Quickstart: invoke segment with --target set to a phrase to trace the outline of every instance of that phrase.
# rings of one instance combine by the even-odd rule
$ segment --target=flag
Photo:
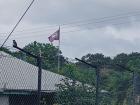
[[[60,27],[59,25],[59,29],[51,35],[48,37],[48,38],[51,43],[51,45],[53,41],[58,40],[59,41],[58,46],[58,72],[59,74],[60,64]]]
[[[48,38],[51,43],[55,40],[60,40],[60,27],[58,30],[48,37]]]

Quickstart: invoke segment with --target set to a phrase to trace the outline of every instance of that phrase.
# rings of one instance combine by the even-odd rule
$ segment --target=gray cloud
[[[34,22],[40,23],[40,22],[44,23],[45,22],[53,24],[60,24],[64,22],[68,22],[71,20],[78,20],[88,18],[97,18],[105,16],[120,14],[121,13],[133,11],[138,9],[139,7],[139,5],[138,5],[140,2],[137,0],[130,1],[126,0],[93,0],[74,0],[76,1],[70,0],[51,0],[45,1],[47,0],[43,0],[38,2],[37,2],[33,9],[33,10],[32,14],[34,18],[31,18],[31,20],[34,24]]]
[[[140,49],[138,45],[139,41],[139,39],[131,41],[126,38],[120,38],[122,37],[116,38],[111,34],[106,33],[106,31],[110,31],[107,29],[99,29],[92,31],[88,31],[80,34],[79,32],[77,36],[76,34],[70,36],[69,39],[66,40],[64,44],[65,46],[62,45],[63,51],[64,49],[64,54],[67,55],[67,54],[71,56],[72,57],[80,57],[90,52],[91,53],[99,53],[97,52],[104,53],[106,55],[114,56],[115,55],[122,52],[129,53],[133,52],[134,51],[140,51]],[[120,31],[116,29],[115,33],[121,33]],[[122,33],[126,34],[128,32],[126,31]],[[131,30],[128,31],[131,32],[132,34],[133,30],[131,31]]]
[[[109,21],[100,23],[100,24],[95,23],[77,26],[68,25],[66,30],[66,28],[62,27],[61,40],[61,49],[65,56],[74,57],[80,57],[89,52],[93,53],[100,52],[106,55],[110,55],[112,56],[118,53],[123,52],[129,53],[133,51],[140,51],[139,45],[140,39],[140,30],[139,32],[140,25],[138,21],[139,15],[133,15],[131,16]],[[68,23],[72,21],[77,20],[77,21],[86,19],[95,18],[94,20],[103,17],[116,15],[135,11],[139,12],[140,10],[139,6],[140,2],[139,0],[83,0],[36,0],[34,4],[30,10],[24,18],[17,30],[26,29],[34,27],[37,27],[49,25]],[[1,12],[0,21],[0,26],[1,32],[6,32],[10,31],[13,26],[25,10],[31,1],[32,0],[0,0],[0,14]],[[20,45],[20,46],[24,46],[32,41],[36,40],[40,42],[48,42],[47,37],[57,29],[57,27],[50,30],[39,32],[29,33],[29,31],[25,33],[16,34],[11,37],[7,43],[7,45],[11,45],[13,39],[16,39]],[[116,24],[117,23],[121,23],[124,22],[127,24],[117,25],[111,25],[112,23]],[[80,31],[69,33],[71,32],[63,33],[66,31],[74,31],[79,29]],[[2,43],[5,37],[0,37],[0,43]],[[101,28],[92,30],[97,27],[103,27]],[[35,29],[31,31],[37,31]],[[24,36],[30,36],[28,37],[22,37]],[[18,38],[14,36],[20,37]],[[0,35],[3,36],[3,34]]]

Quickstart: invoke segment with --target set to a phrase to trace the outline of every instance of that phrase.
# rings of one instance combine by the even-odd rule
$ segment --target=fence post
[[[28,52],[25,50],[17,46],[17,44],[15,40],[13,40],[13,47],[29,55],[37,60],[38,72],[38,85],[37,96],[38,100],[37,101],[37,105],[41,105],[40,101],[41,99],[41,84],[42,72],[41,59],[42,61],[41,56],[41,54],[37,55],[39,56],[34,55],[29,52]]]
[[[41,82],[42,72],[42,68],[41,61],[42,63],[41,58],[39,55],[37,59],[38,69],[38,105],[40,105],[41,95]]]

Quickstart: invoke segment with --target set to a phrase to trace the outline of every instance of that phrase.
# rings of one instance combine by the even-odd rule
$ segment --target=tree
[[[23,48],[25,50],[30,52],[35,55],[39,55],[40,51],[41,52],[42,60],[42,67],[45,69],[51,70],[55,70],[54,72],[57,72],[55,69],[57,66],[58,62],[58,50],[60,53],[62,52],[57,49],[59,48],[56,48],[56,47],[46,43],[45,45],[45,43],[41,43],[34,41],[34,42],[27,45]],[[26,55],[23,53],[19,51],[18,52],[14,52],[14,55],[19,58],[25,60],[30,63],[36,65],[36,60],[33,58],[27,55]],[[61,61],[61,66],[64,65],[65,61],[65,58],[61,55],[60,56],[60,61],[61,59],[60,63]]]
[[[117,64],[124,65],[125,66],[127,64],[128,60],[128,55],[124,53],[122,53],[117,55],[116,55],[113,60],[113,62]]]
[[[115,66],[108,68],[108,66],[103,66],[106,65],[110,65],[115,64],[113,65],[119,64],[123,66],[127,66],[127,64],[130,59],[128,55],[123,53],[119,54],[113,59],[109,58],[111,57],[106,57],[102,54],[98,54],[99,53],[95,54],[88,54],[82,57],[82,61],[83,60],[89,63],[97,66],[100,67],[100,90],[105,90],[109,92],[111,94],[104,97],[102,95],[102,98],[100,100],[102,104],[108,105],[107,103],[109,99],[110,99],[111,102],[109,103],[114,103],[114,105],[122,105],[126,99],[129,92],[129,88],[132,86],[131,79],[132,79],[131,76],[133,75],[131,75],[122,68]],[[86,67],[88,66],[82,66],[84,65],[78,62],[79,66],[87,68]],[[111,96],[111,100],[109,97]],[[104,68],[101,68],[102,67]]]
[[[107,65],[114,64],[114,65],[118,64],[128,68],[135,72],[135,84],[136,96],[140,96],[140,81],[140,53],[137,52],[129,54],[122,53],[117,55],[113,58],[107,57],[102,54],[98,53],[94,54],[88,54],[82,57],[82,61],[83,60],[89,63],[97,66],[100,67],[101,72],[100,73],[100,90],[105,90],[107,93],[104,94],[100,93],[100,104],[105,105],[127,105],[126,99],[127,100],[133,100],[128,97],[129,96],[133,97],[132,96],[132,73],[127,72],[124,68],[116,67],[118,66],[113,66],[109,68],[103,65]],[[66,78],[62,80],[64,82],[61,84],[57,85],[58,87],[58,92],[57,96],[58,102],[59,104],[72,105],[93,105],[93,104],[95,100],[95,69],[93,69],[86,65],[80,62],[73,63],[73,62],[66,64],[66,59],[61,55],[60,59],[61,61],[61,68],[59,74],[64,75]],[[32,53],[33,54],[37,55],[41,52],[42,58],[43,60],[42,65],[43,69],[54,70],[53,72],[57,72],[56,68],[57,66],[58,50],[59,49],[49,44],[40,43],[36,42],[33,42],[24,47],[23,49],[28,51]],[[32,64],[36,65],[36,60],[33,58],[19,51],[15,52],[10,51],[6,48],[1,48],[0,50],[15,56]]]
[[[106,57],[102,54],[98,53],[94,54],[88,54],[82,57],[82,61],[83,60],[91,64],[96,65],[101,65],[110,64],[111,62],[111,58],[110,57]]]
[[[135,100],[135,104],[138,105],[140,104],[140,97],[139,99],[140,95],[140,58],[138,57],[135,59],[131,60],[128,62],[128,66],[134,71],[134,82],[133,80],[134,84],[134,94]]]
[[[78,80],[82,79],[78,77],[78,75],[80,76],[81,74],[74,65],[67,65],[67,70],[64,70],[67,72],[65,72],[67,77],[66,78],[62,80],[62,84],[59,84],[57,85],[58,87],[57,99],[57,103],[63,105],[93,105],[95,101],[95,87],[92,85],[87,84],[83,82],[78,81]]]
[[[7,52],[5,53],[12,54],[12,53],[8,48],[4,47],[3,47],[1,49],[0,47],[0,51]]]

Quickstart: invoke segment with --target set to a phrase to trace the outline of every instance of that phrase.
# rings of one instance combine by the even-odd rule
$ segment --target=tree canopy
[[[96,87],[95,83],[96,79],[96,69],[89,67],[89,66],[77,61],[76,63],[74,62],[70,62],[63,56],[61,51],[56,47],[50,44],[44,43],[40,43],[35,41],[35,42],[29,44],[24,47],[23,49],[32,53],[33,54],[38,55],[41,51],[42,59],[42,66],[44,69],[52,71],[60,74],[65,76],[66,78],[62,81],[64,81],[64,84],[59,84],[58,87],[58,96],[57,94],[58,103],[68,105],[72,105],[76,104],[81,105],[92,105],[95,101],[95,91]],[[135,72],[139,77],[140,75],[140,53],[136,52],[134,52],[130,54],[121,53],[117,55],[113,58],[104,55],[100,53],[93,54],[89,53],[85,55],[82,56],[81,59],[91,64],[101,67],[100,70],[100,104],[103,105],[127,105],[131,103],[133,103],[133,72]],[[36,60],[20,51],[16,51],[16,52],[11,51],[6,48],[1,48],[0,50],[8,53],[16,57],[32,64],[36,65]],[[58,52],[60,52],[61,53],[60,58],[61,63],[61,67],[59,73],[57,70],[58,56]],[[109,67],[104,65],[121,65],[122,67],[117,66],[113,66]],[[137,84],[140,84],[140,79],[136,79],[138,80],[134,82]],[[124,68],[129,68],[132,72],[129,71]],[[138,85],[137,85],[136,89],[140,88]],[[101,91],[106,91],[104,92]]]
[[[57,72],[56,67],[57,69],[58,56],[58,52],[60,53],[60,57],[61,67],[63,66],[65,62],[65,58],[61,55],[61,51],[58,51],[60,50],[56,47],[50,44],[44,43],[39,43],[35,41],[35,42],[29,44],[24,47],[23,49],[35,55],[39,55],[41,52],[42,62],[42,68],[49,70],[51,70],[55,72]],[[26,54],[20,51],[16,51],[18,52],[14,52],[13,55],[16,56],[16,57],[26,61],[32,64],[36,65],[36,60],[30,56],[28,55],[24,55]]]

